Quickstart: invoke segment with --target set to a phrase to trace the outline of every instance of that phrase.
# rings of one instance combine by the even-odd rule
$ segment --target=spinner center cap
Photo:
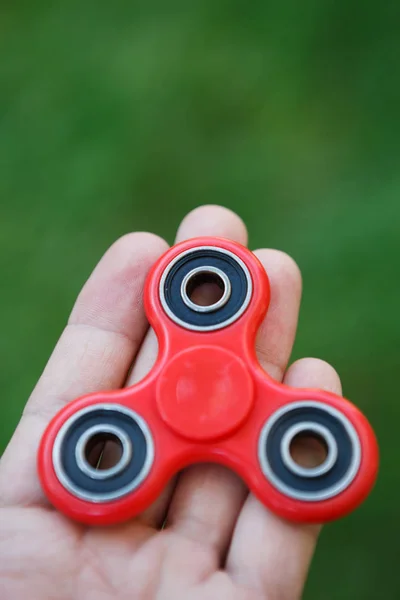
[[[248,415],[253,405],[253,382],[250,374],[243,361],[230,351],[218,347],[208,346],[192,347],[178,354],[168,363],[159,377],[156,392],[157,406],[164,421],[177,433],[187,438],[198,441],[215,439],[225,436],[238,428]]]

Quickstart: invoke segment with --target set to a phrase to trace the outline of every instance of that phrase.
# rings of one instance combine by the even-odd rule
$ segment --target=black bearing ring
[[[154,444],[149,428],[143,419],[136,413],[121,405],[111,404],[97,404],[83,409],[71,416],[60,429],[54,443],[52,457],[55,472],[61,484],[76,497],[92,502],[99,503],[111,501],[122,497],[136,489],[148,475],[154,459]],[[110,469],[96,470],[85,459],[85,447],[93,436],[100,433],[113,436],[119,440],[122,450],[119,462]]]
[[[361,445],[356,431],[348,419],[339,411],[327,405],[313,401],[299,401],[282,407],[269,418],[264,425],[259,438],[258,447],[258,455],[261,468],[265,476],[275,488],[287,496],[295,499],[307,501],[319,501],[334,497],[348,487],[357,474],[361,460]],[[295,465],[288,455],[287,449],[291,439],[299,432],[315,434],[324,439],[328,452],[326,459],[319,467],[309,469]]]
[[[169,317],[177,323],[187,329],[199,331],[208,331],[220,329],[227,326],[237,320],[246,309],[250,301],[252,293],[252,282],[249,270],[241,259],[230,251],[212,246],[204,246],[183,252],[174,259],[165,270],[160,281],[159,291],[161,304]],[[191,302],[186,291],[192,279],[200,275],[213,276],[220,281],[222,292],[222,298],[213,305],[206,307],[200,307]]]

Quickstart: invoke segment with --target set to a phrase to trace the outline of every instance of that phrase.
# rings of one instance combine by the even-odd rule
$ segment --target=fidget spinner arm
[[[358,409],[342,397],[320,390],[291,388],[273,380],[261,368],[255,355],[255,336],[269,305],[269,284],[267,275],[256,257],[245,247],[224,239],[207,237],[189,240],[172,247],[156,262],[147,279],[144,298],[146,314],[158,337],[159,347],[158,359],[151,372],[140,382],[129,388],[86,395],[70,403],[55,416],[46,430],[39,449],[38,462],[40,480],[49,499],[58,509],[74,519],[89,524],[107,524],[124,521],[140,513],[157,498],[170,478],[184,467],[197,462],[217,462],[235,470],[264,505],[282,517],[296,521],[321,523],[342,517],[356,508],[366,497],[374,485],[378,467],[378,451],[376,439],[369,423]],[[299,465],[292,456],[291,447],[294,440],[304,434],[322,440],[327,455],[320,465],[310,468]],[[110,469],[95,469],[88,460],[90,450],[99,439],[117,441],[121,457]],[[221,290],[219,300],[208,306],[198,305],[192,293],[199,284],[215,282]]]

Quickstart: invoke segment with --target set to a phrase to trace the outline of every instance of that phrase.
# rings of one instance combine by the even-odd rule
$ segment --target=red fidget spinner
[[[367,497],[373,486],[378,472],[378,446],[373,430],[365,417],[354,405],[340,396],[316,389],[298,389],[276,382],[263,371],[255,356],[255,335],[269,304],[269,281],[264,269],[252,252],[237,243],[220,238],[202,237],[178,244],[167,251],[155,264],[147,280],[144,299],[147,316],[158,337],[159,355],[153,369],[142,381],[128,388],[88,394],[68,404],[52,420],[42,438],[38,458],[39,474],[42,486],[53,505],[71,518],[89,524],[104,525],[124,521],[140,513],[155,500],[172,476],[184,467],[197,462],[216,462],[235,470],[262,503],[280,516],[294,521],[323,523],[341,517],[355,509]],[[291,442],[300,434],[313,435],[324,442],[327,457],[318,467],[307,468],[296,463],[291,454]],[[96,470],[87,459],[90,448],[98,437],[119,441],[120,460],[110,468]],[[221,299],[209,306],[200,306],[191,300],[193,288],[206,281],[217,282],[221,289]]]

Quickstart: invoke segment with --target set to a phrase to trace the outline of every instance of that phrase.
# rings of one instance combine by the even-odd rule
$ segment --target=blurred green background
[[[399,361],[400,321],[397,314],[400,288],[399,270],[400,176],[399,162],[400,50],[399,24],[400,6],[397,2],[373,3],[360,0],[290,1],[282,3],[225,1],[151,2],[3,1],[0,8],[0,135],[1,387],[2,391],[0,451],[4,448],[18,420],[21,410],[63,327],[77,292],[108,245],[126,231],[150,229],[172,241],[178,223],[188,210],[203,203],[220,203],[237,211],[249,226],[250,247],[273,246],[289,252],[303,269],[304,293],[298,336],[293,356],[314,355],[330,361],[342,375],[344,391],[369,417],[378,434],[382,453],[380,478],[373,494],[357,512],[324,530],[305,593],[305,599],[400,598],[400,575],[397,563],[397,493],[400,488],[398,433],[400,412],[396,377]]]

